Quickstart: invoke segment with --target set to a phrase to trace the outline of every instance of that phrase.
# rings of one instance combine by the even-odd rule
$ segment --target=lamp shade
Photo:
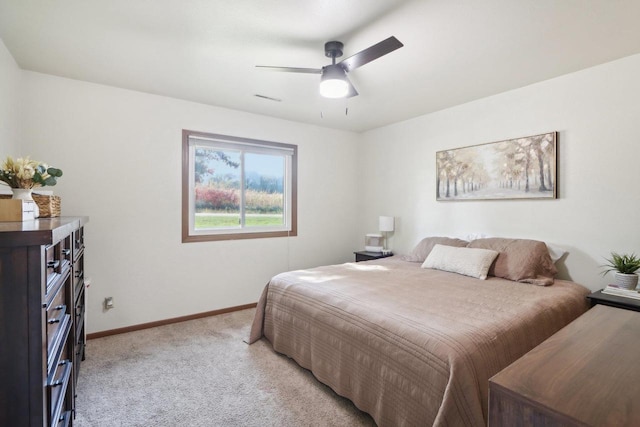
[[[320,88],[319,89],[321,96],[328,98],[345,98],[349,92],[349,85],[346,79],[346,73],[342,67],[334,64],[324,67],[321,78]]]
[[[395,231],[394,230],[394,217],[390,216],[380,216],[379,219],[379,230],[385,232]]]

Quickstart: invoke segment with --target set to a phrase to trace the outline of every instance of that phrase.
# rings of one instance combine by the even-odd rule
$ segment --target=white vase
[[[628,274],[617,272],[615,274],[615,284],[623,288],[632,290],[636,289],[638,284],[638,280],[639,276],[636,274]]]
[[[39,217],[39,207],[35,202],[32,196],[32,189],[16,188],[11,188],[13,194],[12,199],[18,199],[32,202],[34,207],[34,217],[37,218]]]

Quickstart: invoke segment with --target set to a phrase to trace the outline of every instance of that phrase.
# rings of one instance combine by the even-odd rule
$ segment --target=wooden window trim
[[[235,240],[297,236],[297,147],[296,145],[238,137],[208,133],[183,129],[182,134],[182,243],[230,240]],[[189,163],[189,136],[206,138],[221,139],[232,142],[257,144],[261,145],[288,148],[293,149],[291,169],[291,207],[291,229],[281,231],[247,232],[225,233],[189,235],[189,171],[191,166]]]

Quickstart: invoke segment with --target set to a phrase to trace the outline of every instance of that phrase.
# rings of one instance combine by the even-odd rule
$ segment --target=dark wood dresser
[[[85,306],[84,291],[84,226],[89,219],[85,217],[62,217],[19,222],[0,222],[0,426],[69,426],[73,424],[75,405],[75,389],[81,361],[84,357],[85,336],[84,327]]]
[[[640,406],[638,399],[640,382],[640,313],[633,311],[601,305],[596,306],[496,375],[489,382],[489,427],[507,426],[640,426]]]

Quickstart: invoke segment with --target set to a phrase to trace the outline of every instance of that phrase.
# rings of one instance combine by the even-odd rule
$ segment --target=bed
[[[406,257],[395,256],[367,262],[341,264],[277,274],[266,286],[259,301],[249,339],[250,343],[265,337],[276,351],[292,358],[301,366],[312,371],[316,378],[372,416],[379,426],[478,426],[487,424],[488,379],[586,311],[588,307],[585,297],[589,292],[585,287],[569,281],[553,280],[555,270],[544,243],[519,239],[482,239],[470,243],[446,238],[426,238]],[[479,279],[475,270],[469,275],[469,251],[474,248],[496,252],[488,267],[482,267],[486,280]],[[433,268],[433,261],[444,263]],[[425,268],[430,259],[432,268]]]

